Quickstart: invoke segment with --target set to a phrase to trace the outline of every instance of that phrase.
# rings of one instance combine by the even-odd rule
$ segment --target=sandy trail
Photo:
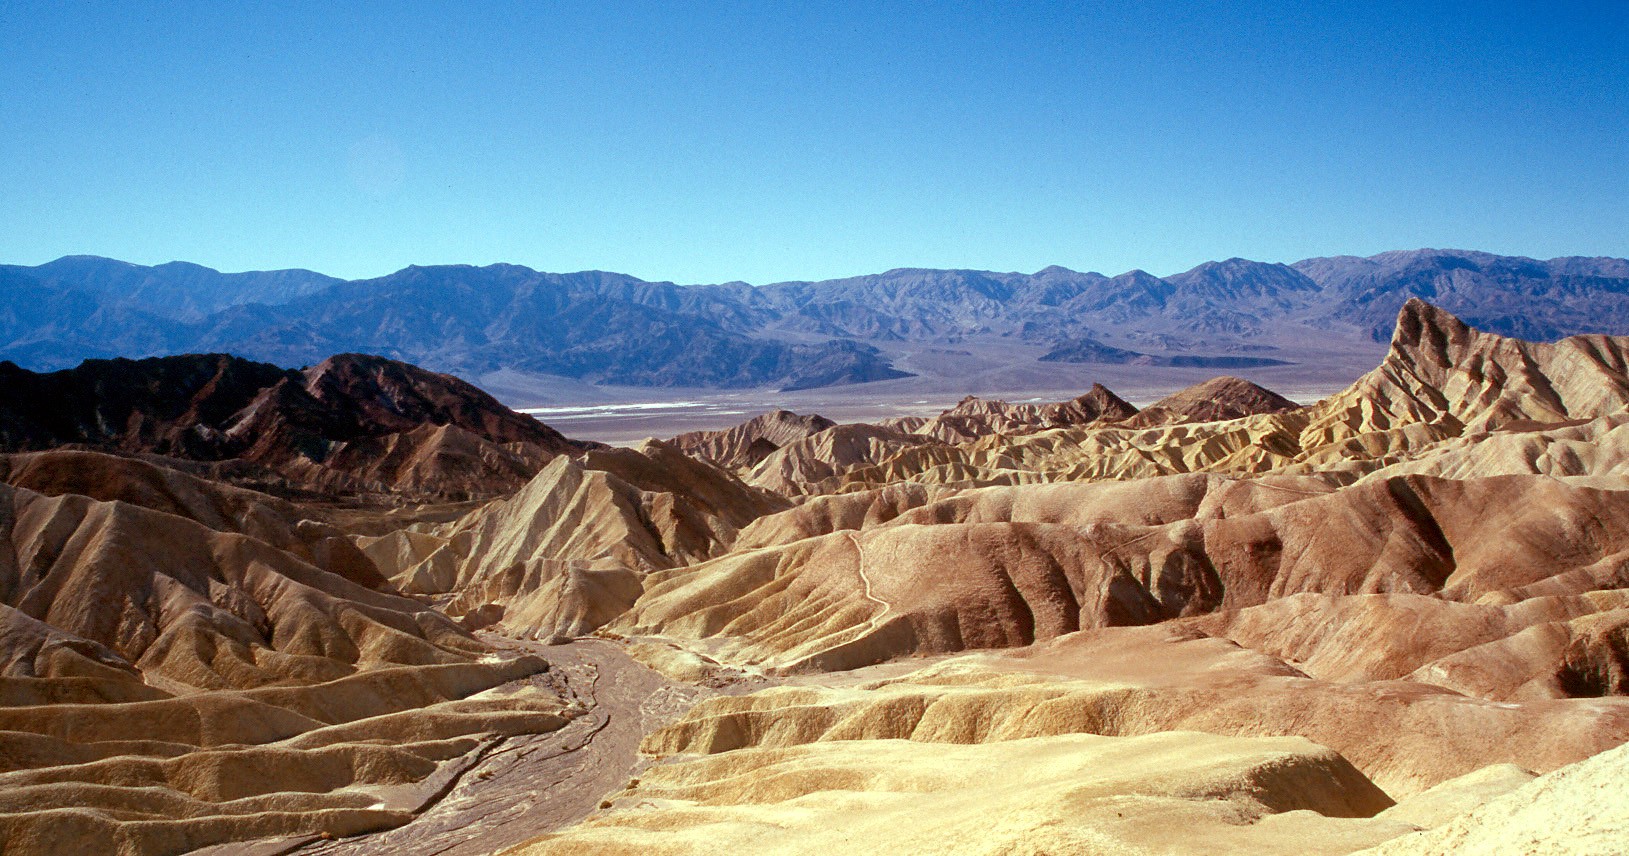
[[[642,764],[637,750],[643,735],[680,716],[697,701],[720,691],[675,683],[630,658],[617,643],[590,638],[553,646],[482,634],[500,648],[537,654],[548,660],[567,697],[578,700],[588,711],[557,732],[501,740],[454,782],[448,792],[413,821],[396,829],[335,841],[310,840],[258,844],[255,854],[296,853],[301,856],[406,853],[418,856],[470,856],[495,852],[580,820],[594,810],[605,795],[620,789]]]
[[[891,605],[874,594],[871,580],[866,571],[866,556],[864,548],[856,534],[852,530],[845,533],[855,548],[857,555],[857,572],[863,584],[863,596],[882,607],[882,612],[871,618],[866,633],[875,628],[877,622],[887,615],[892,609]]]

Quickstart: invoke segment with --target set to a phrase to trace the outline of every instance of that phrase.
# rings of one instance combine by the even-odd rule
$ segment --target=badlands
[[[1629,339],[1590,334],[1542,344],[1483,333],[1416,299],[1402,309],[1385,359],[1343,391],[1304,407],[1241,378],[1217,378],[1138,410],[1102,385],[1054,405],[967,399],[938,415],[853,425],[776,410],[733,427],[618,448],[570,440],[461,381],[381,358],[342,355],[300,372],[221,355],[102,361],[47,375],[0,367],[0,848],[6,853],[224,854],[1181,853],[1629,853]]]

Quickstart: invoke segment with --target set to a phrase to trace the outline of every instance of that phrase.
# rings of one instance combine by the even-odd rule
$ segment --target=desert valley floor
[[[1289,854],[1629,853],[1629,339],[1587,334],[1545,344],[1497,336],[1413,299],[1377,365],[1351,383],[1280,391],[1220,376],[1135,408],[1112,383],[1080,386],[1052,403],[978,399],[874,421],[808,410],[808,397],[726,427],[631,443],[632,421],[589,434],[511,410],[469,383],[378,357],[339,355],[299,372],[223,355],[97,361],[43,375],[0,362],[0,849],[9,853],[228,854],[1193,853]]]

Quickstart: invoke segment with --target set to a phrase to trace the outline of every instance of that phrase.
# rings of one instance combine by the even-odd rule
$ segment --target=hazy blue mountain
[[[1368,257],[1315,258],[1284,266],[1233,258],[1162,278],[1137,269],[1114,277],[1051,266],[1033,274],[904,268],[873,275],[815,282],[686,286],[597,271],[554,275],[515,265],[411,267],[373,280],[343,281],[301,270],[225,274],[185,262],[148,267],[92,257],[69,257],[36,267],[0,266],[0,357],[37,369],[65,368],[88,358],[224,351],[288,367],[312,364],[336,352],[372,353],[466,376],[506,368],[626,385],[803,388],[901,377],[888,357],[929,343],[971,348],[1017,343],[1050,361],[1237,367],[1285,362],[1224,355],[1284,349],[1314,356],[1325,343],[1385,340],[1399,307],[1410,297],[1422,297],[1488,330],[1542,340],[1580,332],[1629,332],[1629,260],[1605,258],[1530,259],[1456,250],[1415,250]]]
[[[69,256],[35,267],[22,269],[41,282],[86,292],[101,298],[104,303],[183,321],[196,321],[227,307],[247,303],[280,304],[327,288],[343,281],[307,270],[286,270],[237,273],[224,273],[188,262],[174,262],[150,267],[94,256]]]
[[[509,264],[478,268],[463,266],[413,267],[380,279],[345,283],[279,307],[241,306],[215,316],[199,341],[199,348],[225,350],[284,365],[308,363],[322,353],[368,352],[470,375],[505,367],[623,385],[739,387],[818,383],[862,382],[906,376],[890,368],[873,347],[852,341],[793,342],[750,336],[738,331],[758,326],[765,313],[754,309],[746,286],[690,289],[608,273],[545,274]]]
[[[1383,253],[1369,258],[1341,257],[1310,259],[1293,265],[1340,301],[1329,313],[1332,318],[1360,324],[1378,341],[1390,336],[1393,319],[1406,300],[1415,296],[1444,308],[1479,329],[1531,340],[1545,340],[1586,332],[1618,333],[1629,332],[1629,259],[1567,257],[1544,261],[1469,251],[1424,249]]]

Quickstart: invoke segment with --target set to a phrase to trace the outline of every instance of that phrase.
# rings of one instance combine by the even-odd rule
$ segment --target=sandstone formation
[[[1629,499],[1617,492],[1574,487],[1530,475],[1455,481],[1412,476],[1368,481],[1336,491],[1307,478],[1239,480],[1197,474],[1124,483],[981,489],[927,504],[863,528],[840,530],[650,576],[640,604],[615,627],[619,632],[707,638],[749,662],[786,669],[849,668],[902,655],[1018,645],[1091,627],[1150,623],[1222,610],[1242,610],[1298,594],[1414,593],[1466,605],[1523,603],[1527,622],[1562,622],[1597,612],[1606,621],[1622,606],[1612,595],[1590,593],[1622,585],[1621,557],[1629,547]],[[1574,656],[1595,664],[1589,676],[1568,678],[1585,684],[1616,681],[1610,629],[1595,642],[1605,661],[1581,650]],[[1555,653],[1532,664],[1528,677],[1556,676],[1563,665]],[[1525,533],[1519,546],[1497,538],[1510,529]],[[1538,598],[1573,598],[1549,608],[1526,602]],[[1464,645],[1494,637],[1447,634]],[[1415,645],[1416,637],[1385,635],[1382,640]],[[1524,629],[1523,619],[1511,620],[1507,633]]]
[[[1377,856],[1444,856],[1448,854],[1479,856],[1513,852],[1543,856],[1566,854],[1608,854],[1622,849],[1624,840],[1629,840],[1629,805],[1622,797],[1622,782],[1629,763],[1629,746],[1621,746],[1548,774],[1507,793],[1498,796],[1435,828],[1399,837],[1363,852]]]
[[[86,451],[60,450],[0,456],[0,481],[47,496],[78,495],[105,502],[121,502],[192,520],[216,531],[244,535],[266,543],[311,564],[369,588],[383,588],[387,583],[373,562],[358,550],[346,533],[332,525],[313,519],[309,512],[285,500],[257,492],[201,478],[142,460]]]
[[[748,473],[747,482],[791,497],[817,491],[810,487],[826,479],[836,478],[851,470],[875,464],[903,450],[921,446],[942,445],[929,437],[885,427],[865,424],[848,424],[834,426],[782,447],[767,455]]]
[[[696,431],[676,436],[671,442],[686,453],[705,459],[727,469],[736,470],[753,467],[782,447],[833,427],[837,424],[816,414],[803,416],[784,410],[775,410],[756,417],[732,428],[720,431]]]
[[[996,744],[929,747],[905,741],[867,740],[816,744],[784,749],[746,749],[655,768],[615,801],[618,807],[565,832],[510,851],[513,856],[556,854],[694,854],[732,851],[783,854],[849,851],[1051,853],[1345,853],[1414,828],[1373,819],[1390,801],[1340,756],[1301,739],[1225,738],[1204,734],[1172,733],[1125,738],[1078,735],[1012,740]]]
[[[786,500],[748,486],[720,468],[685,455],[672,445],[652,440],[638,448],[594,451],[580,461],[558,456],[519,492],[432,532],[402,531],[360,542],[403,592],[451,596],[448,612],[484,626],[495,623],[508,632],[529,637],[585,635],[620,614],[641,594],[641,579],[653,572],[701,561],[729,550],[740,529],[761,515],[786,508]]]
[[[788,853],[861,841],[907,849],[931,846],[946,852],[1347,853],[1376,844],[1400,853],[1429,842],[1496,841],[1481,827],[1508,815],[1468,810],[1541,797],[1543,809],[1520,812],[1508,827],[1540,852],[1580,852],[1565,847],[1611,841],[1625,826],[1624,804],[1610,777],[1621,773],[1623,749],[1605,751],[1629,738],[1629,701],[1495,704],[1404,681],[1346,685],[1310,679],[1279,661],[1220,641],[1157,628],[1119,628],[1083,633],[1016,653],[962,656],[906,675],[835,687],[811,683],[704,701],[682,720],[647,737],[645,751],[673,760],[652,768],[588,821],[512,853],[700,853],[724,843]],[[1548,829],[1546,818],[1573,815],[1583,821],[1575,832]],[[1270,745],[1288,753],[1262,768],[1250,759]],[[1536,780],[1523,767],[1553,772]]]
[[[1537,345],[1476,332],[1438,309],[1414,301],[1403,308],[1388,358],[1349,389],[1305,409],[1237,379],[1217,379],[1112,424],[1002,430],[1007,405],[969,400],[935,420],[895,420],[889,428],[932,434],[937,442],[822,460],[815,446],[768,484],[799,503],[751,522],[727,554],[646,576],[643,594],[609,630],[687,652],[662,657],[698,681],[732,668],[783,674],[786,686],[705,701],[644,744],[660,763],[588,821],[516,852],[694,852],[738,839],[778,853],[867,841],[932,842],[954,852],[1024,847],[1141,852],[1416,852],[1455,852],[1518,841],[1534,852],[1594,852],[1626,827],[1622,795],[1604,792],[1629,731],[1629,496],[1622,478],[1629,341],[1595,336]],[[1328,804],[1303,814],[1251,813],[1234,829],[1179,806],[1145,803],[1151,785],[1127,779],[1112,785],[1112,819],[1070,788],[1096,779],[1003,773],[1006,753],[1070,756],[1070,735],[1201,745],[1197,735],[1231,740],[1300,739],[1343,760],[1387,798],[1350,821]],[[1006,805],[1020,822],[961,826],[954,805]],[[1302,796],[1344,779],[1326,771],[1297,785]],[[976,764],[981,776],[943,779],[935,771]],[[1571,786],[1590,807],[1576,812],[1557,795]],[[1550,828],[1547,819],[1577,815],[1575,835]],[[1194,837],[1160,838],[1173,817]],[[901,673],[909,658],[933,658],[935,665]]]
[[[1474,330],[1446,312],[1416,299],[1408,302],[1400,313],[1390,350],[1382,364],[1344,392],[1319,405],[1301,440],[1307,449],[1412,424],[1443,424],[1453,434],[1520,424],[1545,424],[1605,416],[1629,405],[1629,367],[1623,359],[1629,340],[1599,335],[1579,336],[1552,343],[1524,342]]]
[[[1542,699],[1513,704],[1472,698],[1446,689],[1412,681],[1336,681],[1313,678],[1280,659],[1178,626],[1088,630],[1027,648],[963,655],[896,677],[871,678],[830,687],[814,676],[750,695],[707,699],[682,720],[647,737],[645,750],[661,757],[728,752],[745,747],[775,748],[830,741],[900,739],[932,743],[985,743],[1076,733],[1129,736],[1179,730],[1238,736],[1300,736],[1338,751],[1394,799],[1410,798],[1490,765],[1513,764],[1528,770],[1553,770],[1629,740],[1629,699]]]

